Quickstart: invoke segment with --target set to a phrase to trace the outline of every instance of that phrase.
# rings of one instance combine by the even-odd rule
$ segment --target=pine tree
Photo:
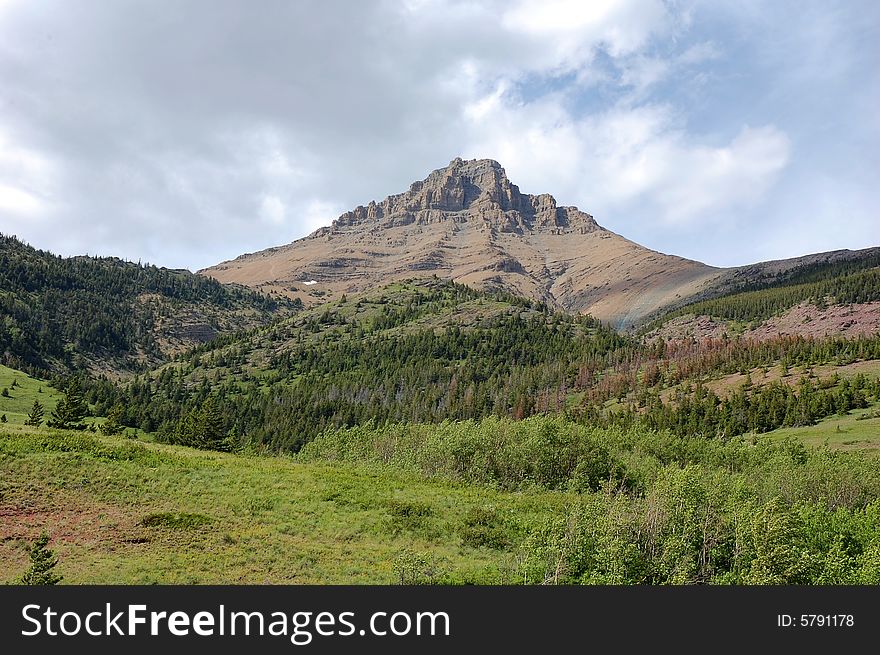
[[[40,426],[42,423],[44,415],[44,406],[37,400],[35,400],[31,410],[25,422],[25,425],[30,426]]]
[[[225,426],[225,422],[219,407],[213,398],[208,398],[203,404],[201,408],[199,420],[201,447],[206,448],[220,450],[224,450],[228,449],[225,444],[226,435]]]
[[[47,549],[49,536],[44,532],[31,545],[28,549],[30,560],[30,567],[21,577],[16,580],[16,584],[27,585],[57,585],[64,577],[51,571],[58,563],[58,559],[51,550]]]
[[[125,427],[122,421],[124,417],[124,409],[122,405],[117,403],[108,411],[107,419],[100,427],[102,433],[106,435],[117,435],[121,433]]]
[[[209,397],[200,407],[195,408],[179,420],[175,433],[175,441],[179,444],[202,449],[229,450],[229,446],[225,429],[225,421],[215,399]]]
[[[58,404],[53,412],[47,424],[51,428],[80,430],[86,428],[82,421],[88,413],[88,407],[84,399],[78,379],[74,378],[69,384],[64,397]]]

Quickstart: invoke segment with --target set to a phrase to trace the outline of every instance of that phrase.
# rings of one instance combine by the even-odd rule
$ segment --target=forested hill
[[[94,372],[123,373],[158,365],[180,350],[208,341],[220,334],[266,324],[275,317],[290,314],[296,307],[291,301],[276,301],[241,287],[225,285],[193,273],[128,262],[115,258],[82,257],[64,258],[34,248],[10,236],[0,235],[0,362],[35,372],[64,372],[88,369]]]
[[[780,272],[776,275],[762,280],[745,282],[735,287],[725,295],[688,304],[664,315],[647,326],[645,331],[658,327],[672,318],[689,315],[706,315],[722,320],[747,322],[766,320],[804,302],[820,307],[830,304],[861,304],[880,301],[880,249],[872,249],[864,252],[861,257],[848,260],[815,263]]]
[[[222,437],[231,432],[237,445],[250,444],[277,450],[294,450],[326,428],[361,424],[367,421],[437,421],[498,415],[518,418],[560,407],[566,402],[566,380],[574,382],[584,367],[607,368],[611,358],[629,356],[630,342],[590,317],[553,312],[540,303],[501,293],[482,292],[437,278],[397,283],[357,297],[345,297],[302,312],[282,322],[235,337],[221,337],[128,386],[122,393],[110,385],[93,390],[90,400],[103,408],[116,403],[125,408],[125,424],[158,431],[160,438],[203,446],[204,435],[194,438],[191,429],[205,419],[205,403],[222,416],[210,418]]]

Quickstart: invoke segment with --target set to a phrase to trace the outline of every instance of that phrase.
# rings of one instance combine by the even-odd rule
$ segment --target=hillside
[[[880,332],[880,249],[869,249],[856,258],[809,263],[762,279],[758,278],[733,288],[730,292],[710,299],[689,303],[675,310],[666,312],[643,328],[642,332],[650,339],[659,336],[668,339],[720,337],[724,334],[738,334],[746,338],[765,339],[780,335],[825,336],[868,336]]]
[[[874,368],[852,382],[833,378],[834,369],[845,371],[850,364],[880,360],[880,335],[826,337],[778,336],[765,340],[733,338],[679,341],[641,340],[623,337],[589,317],[575,317],[514,296],[479,291],[439,279],[417,279],[328,302],[273,325],[223,337],[181,355],[172,362],[123,386],[101,381],[87,382],[89,401],[98,408],[123,407],[123,424],[151,433],[159,440],[208,448],[295,452],[328,429],[385,422],[421,422],[562,414],[596,425],[643,425],[667,428],[682,436],[712,437],[771,431],[781,427],[810,425],[831,415],[863,409],[879,398],[880,388]],[[712,392],[714,382],[733,373],[754,380],[734,395]],[[776,367],[787,372],[775,378],[758,373]],[[782,377],[792,384],[773,384]],[[822,377],[813,372],[830,368]]]
[[[83,257],[63,258],[31,247],[12,237],[0,235],[0,361],[17,368],[56,373],[88,370],[99,373],[124,374],[160,364],[176,353],[225,333],[261,325],[293,311],[294,304],[286,300],[272,300],[243,287],[224,285],[189,272],[126,262],[116,258]]]
[[[0,417],[5,416],[9,425],[22,425],[27,418],[36,400],[43,406],[46,418],[50,416],[62,394],[52,387],[46,382],[32,377],[23,372],[0,365]]]
[[[207,398],[215,399],[225,430],[231,430],[239,442],[276,450],[295,450],[327,427],[347,426],[369,421],[435,421],[483,417],[491,414],[521,417],[564,404],[566,393],[558,391],[560,382],[577,377],[578,365],[595,361],[598,368],[607,367],[606,358],[630,342],[592,319],[553,312],[538,303],[501,293],[479,292],[463,285],[430,278],[389,285],[369,293],[344,297],[304,311],[269,327],[219,339],[188,352],[171,363],[121,389],[112,385],[95,383],[93,401],[126,406],[127,425],[158,431],[163,438],[174,439],[182,428],[181,420],[197,412]]]
[[[623,336],[590,316],[578,316],[502,291],[486,291],[434,277],[416,278],[339,296],[263,325],[224,334],[169,356],[171,360],[124,380],[80,375],[90,411],[127,425],[126,438],[21,426],[22,411],[36,394],[55,400],[60,394],[18,371],[0,367],[0,382],[17,380],[0,406],[14,412],[0,430],[0,582],[11,582],[27,566],[25,547],[45,530],[67,583],[741,584],[880,584],[880,457],[880,334],[776,335],[763,340],[738,337],[668,339]],[[871,300],[876,269],[853,261],[785,272],[705,303],[733,317],[773,315],[799,304]]]

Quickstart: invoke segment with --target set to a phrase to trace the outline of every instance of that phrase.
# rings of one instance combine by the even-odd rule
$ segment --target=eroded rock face
[[[557,207],[555,199],[550,194],[532,195],[520,193],[519,188],[510,182],[503,167],[495,160],[483,159],[466,161],[456,157],[447,167],[433,171],[425,180],[414,182],[406,193],[389,196],[378,204],[374,201],[343,214],[333,222],[330,230],[374,224],[399,225],[412,223],[429,224],[444,220],[463,222],[470,220],[483,220],[488,226],[506,230],[529,230],[543,228],[560,230],[575,229],[582,233],[600,228],[591,216],[572,207]],[[324,236],[329,232],[323,227],[312,236]]]
[[[406,278],[435,275],[473,286],[500,288],[573,312],[586,312],[624,327],[673,300],[699,291],[719,271],[700,263],[651,251],[599,226],[592,216],[574,207],[559,207],[551,194],[525,195],[508,178],[501,164],[491,159],[465,160],[458,158],[411,185],[407,191],[355,208],[309,236],[282,247],[243,256],[203,271],[223,282],[235,282],[302,298],[306,302],[319,302],[344,292],[357,292]]]

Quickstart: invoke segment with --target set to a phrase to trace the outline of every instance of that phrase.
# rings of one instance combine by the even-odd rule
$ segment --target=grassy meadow
[[[0,582],[9,583],[27,567],[24,544],[44,530],[50,533],[65,584],[229,583],[388,583],[404,581],[512,581],[514,565],[510,554],[496,549],[467,545],[468,518],[486,508],[508,518],[512,534],[563,511],[575,495],[544,492],[513,494],[366,465],[300,463],[290,458],[232,455],[88,434],[10,427],[0,433]]]
[[[878,452],[880,448],[880,403],[875,403],[865,410],[857,410],[845,415],[835,415],[819,421],[815,425],[800,427],[782,428],[767,434],[774,439],[782,439],[793,438],[809,446],[821,446],[825,444],[832,448],[851,450],[865,450]]]
[[[35,400],[39,400],[44,409],[47,418],[63,395],[46,382],[29,376],[23,372],[0,365],[0,391],[6,389],[8,395],[0,395],[0,415],[6,415],[9,425],[23,425],[26,420]]]
[[[683,438],[665,433],[590,428],[558,418],[536,417],[517,422],[501,419],[422,425],[365,426],[325,433],[297,457],[218,453],[118,437],[8,425],[0,431],[0,583],[11,583],[28,566],[24,547],[43,531],[48,532],[65,584],[357,583],[508,584],[516,583],[651,584],[880,584],[880,459],[866,453],[806,447],[794,440],[770,436],[728,441]]]

